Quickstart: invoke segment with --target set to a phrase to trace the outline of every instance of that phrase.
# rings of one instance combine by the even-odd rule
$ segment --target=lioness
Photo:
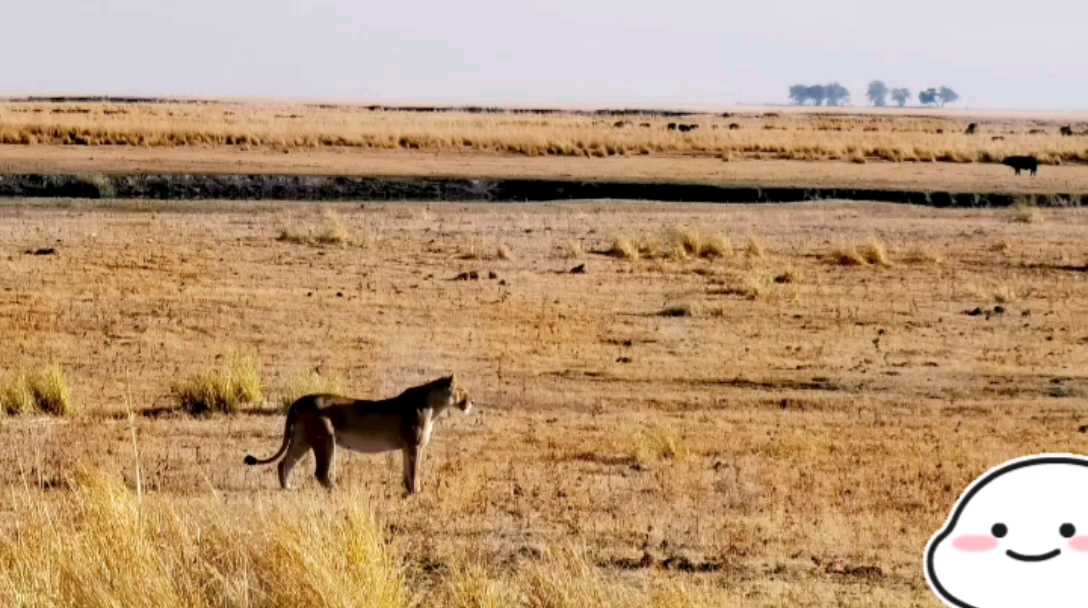
[[[404,391],[396,397],[378,401],[358,400],[331,394],[307,395],[296,400],[287,411],[283,442],[278,452],[269,458],[262,460],[247,454],[243,462],[248,465],[268,464],[284,456],[277,466],[281,487],[287,490],[290,472],[307,451],[313,450],[316,462],[316,479],[329,490],[334,486],[333,471],[336,445],[368,454],[401,449],[403,456],[403,482],[408,495],[420,491],[419,477],[423,452],[431,437],[436,419],[449,407],[455,406],[467,413],[472,409],[472,402],[465,393],[456,386],[454,376],[450,375]]]

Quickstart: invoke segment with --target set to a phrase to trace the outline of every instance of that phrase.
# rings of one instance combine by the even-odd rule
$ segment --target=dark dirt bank
[[[940,207],[1003,207],[1023,202],[1044,206],[1088,206],[1088,193],[1017,194],[998,192],[959,193],[880,189],[721,186],[699,184],[523,179],[399,178],[275,175],[195,174],[72,175],[12,174],[0,176],[0,197],[26,197],[107,198],[178,200],[220,199],[229,200],[290,200],[311,201],[374,200],[523,202],[588,199],[621,199],[675,202],[748,203],[775,203],[835,199],[900,203]]]

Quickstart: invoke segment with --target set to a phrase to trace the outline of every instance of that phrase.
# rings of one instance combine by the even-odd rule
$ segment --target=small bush
[[[766,254],[766,249],[764,244],[760,238],[752,234],[749,238],[745,249],[747,256],[754,258],[763,258]]]
[[[70,388],[63,370],[60,366],[53,364],[34,374],[21,373],[9,376],[0,388],[0,405],[5,413],[12,415],[36,413],[57,416],[66,416],[72,413],[73,407]]]
[[[675,229],[669,233],[667,240],[671,246],[671,250],[678,254],[674,257],[686,256],[710,258],[711,257],[722,257],[732,252],[730,242],[724,236],[713,234],[707,234],[685,229]]]
[[[843,266],[863,266],[868,265],[866,258],[858,251],[857,247],[852,245],[837,248],[832,251],[830,256],[833,263]]]
[[[1011,221],[1015,223],[1022,223],[1026,224],[1041,223],[1044,219],[1042,214],[1032,201],[1024,200],[1019,200],[1014,206],[1011,211]]]
[[[296,231],[289,227],[281,228],[277,241],[299,244],[330,246],[341,246],[350,245],[355,243],[339,215],[332,211],[325,211],[322,225],[318,230],[308,226],[302,231]]]
[[[35,401],[25,374],[18,374],[6,379],[0,392],[0,405],[6,414],[11,415],[28,414],[33,413],[36,409]]]
[[[873,237],[864,245],[860,248],[859,252],[868,263],[885,267],[891,266],[886,249],[883,243]]]
[[[613,242],[610,248],[605,251],[606,254],[629,260],[636,260],[640,259],[640,252],[638,246],[628,239],[624,238],[616,238]]]
[[[192,415],[202,415],[215,412],[230,414],[236,413],[245,405],[256,405],[263,399],[260,363],[253,357],[234,357],[228,365],[220,369],[202,372],[173,387],[173,392],[180,408]]]

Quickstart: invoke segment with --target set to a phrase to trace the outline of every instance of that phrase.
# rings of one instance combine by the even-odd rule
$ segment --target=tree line
[[[795,84],[789,88],[789,97],[796,105],[831,106],[841,106],[849,104],[851,96],[849,90],[837,82],[817,85]],[[913,92],[907,88],[890,87],[881,80],[875,80],[869,83],[866,96],[871,104],[878,107],[887,106],[890,100],[900,107],[906,106],[912,98]],[[942,106],[959,101],[959,95],[948,86],[929,87],[917,93],[918,104],[925,106]]]

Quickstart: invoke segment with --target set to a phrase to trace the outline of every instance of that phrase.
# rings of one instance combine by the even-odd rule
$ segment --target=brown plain
[[[589,203],[521,206],[448,204],[273,204],[9,201],[0,206],[0,369],[11,371],[57,363],[66,373],[79,413],[67,418],[7,417],[2,427],[0,594],[6,605],[368,606],[908,606],[932,603],[922,577],[921,551],[969,480],[1003,459],[1043,451],[1083,451],[1087,378],[1088,251],[1083,246],[1088,217],[1078,210],[1033,210],[1028,223],[1013,211],[944,211],[869,203],[732,206]],[[450,417],[435,434],[421,496],[404,501],[396,481],[397,459],[351,455],[341,461],[338,490],[330,495],[309,478],[298,492],[282,493],[271,473],[242,466],[242,454],[276,444],[283,429],[277,399],[295,376],[316,371],[358,397],[381,397],[453,370],[472,393],[478,414]],[[170,385],[240,354],[260,359],[267,402],[238,415],[194,418],[176,412]],[[277,239],[283,228],[316,234],[331,220],[343,237],[327,242]],[[643,248],[638,259],[601,255],[620,239]],[[450,280],[475,269],[481,280]],[[53,246],[56,256],[22,253]]]
[[[17,102],[0,102],[0,172],[226,172],[606,179],[795,186],[873,187],[966,191],[1069,192],[1088,184],[1088,115],[988,113],[913,109],[849,110],[783,108],[734,110],[729,116],[707,113],[676,118],[648,115],[615,116],[561,112],[556,114],[386,111],[351,105],[253,102],[147,103],[130,104]],[[1000,159],[1030,153],[1047,165],[1037,179],[1016,179]],[[668,122],[699,124],[698,130],[685,133],[667,129]],[[1073,125],[1073,137],[1059,135],[1060,126]],[[968,123],[979,123],[977,134],[964,134]]]

